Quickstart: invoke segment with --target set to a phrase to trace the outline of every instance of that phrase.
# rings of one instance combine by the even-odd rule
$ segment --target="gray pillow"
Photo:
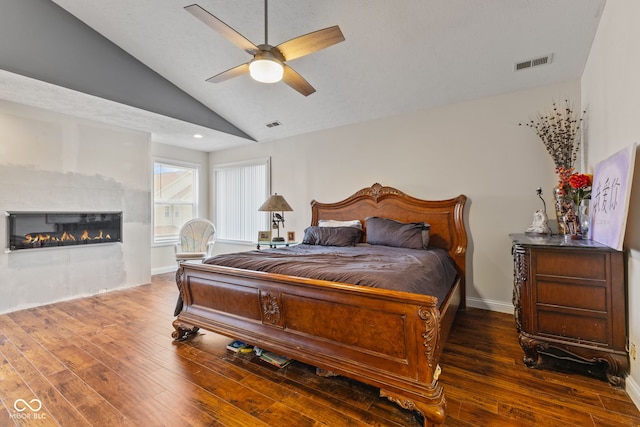
[[[361,241],[363,231],[354,227],[330,227],[310,226],[304,230],[303,244],[329,246],[354,246]]]
[[[415,249],[427,249],[430,236],[429,234],[430,226],[422,222],[405,223],[385,218],[373,217],[369,217],[365,219],[366,227],[366,242],[370,244]]]

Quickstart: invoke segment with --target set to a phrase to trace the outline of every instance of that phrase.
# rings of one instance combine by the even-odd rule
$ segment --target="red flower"
[[[585,174],[579,174],[575,173],[577,174],[572,174],[569,178],[569,185],[574,189],[583,189],[592,186],[592,180],[591,175]]]

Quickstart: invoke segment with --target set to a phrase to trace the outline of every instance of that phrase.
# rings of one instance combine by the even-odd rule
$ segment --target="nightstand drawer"
[[[607,318],[582,317],[583,316],[544,310],[538,308],[538,333],[559,338],[570,339],[606,345],[608,344],[607,323]]]
[[[537,279],[537,302],[552,305],[592,310],[597,310],[603,312],[607,312],[607,301],[606,288],[604,283],[571,283],[548,281]]]
[[[580,252],[576,251],[572,252],[548,251],[543,250],[536,253],[535,270],[537,275],[549,275],[563,277],[588,278],[594,280],[606,280],[606,261],[607,257],[606,253],[596,252]]]

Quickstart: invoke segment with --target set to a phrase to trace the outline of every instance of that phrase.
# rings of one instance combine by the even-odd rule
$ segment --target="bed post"
[[[418,381],[421,385],[420,389],[411,393],[393,392],[381,388],[380,396],[385,397],[405,409],[415,411],[421,414],[424,419],[424,427],[437,426],[444,424],[446,416],[446,401],[442,387],[437,381],[441,372],[437,359],[441,345],[439,309],[435,305],[419,307],[417,314],[419,319],[417,323],[421,326],[422,345],[418,348],[419,356],[417,376]]]
[[[178,319],[175,319],[172,324],[175,329],[172,335],[175,341],[183,341],[191,338],[196,335],[197,335],[199,328],[193,325],[187,324]],[[185,295],[183,286],[184,268],[181,264],[176,272],[176,282],[179,292],[179,294],[175,310],[174,315],[178,316],[184,307]]]

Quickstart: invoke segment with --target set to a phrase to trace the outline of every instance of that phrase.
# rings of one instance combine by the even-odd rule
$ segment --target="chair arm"
[[[207,245],[207,256],[209,257],[213,256],[213,249],[215,242],[216,241],[209,241]]]

